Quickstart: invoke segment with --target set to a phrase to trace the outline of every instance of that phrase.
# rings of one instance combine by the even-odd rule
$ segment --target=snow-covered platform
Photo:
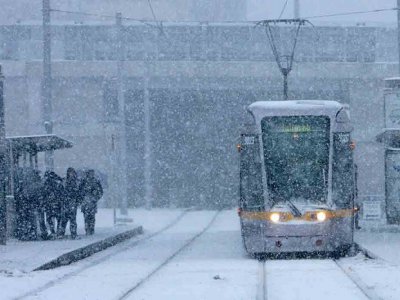
[[[180,214],[181,210],[159,210],[155,209],[150,211],[142,209],[136,210],[130,210],[129,215],[134,221],[125,225],[114,225],[113,209],[99,209],[96,219],[96,230],[94,235],[90,236],[86,236],[84,232],[84,223],[82,214],[78,211],[78,239],[73,240],[69,238],[69,229],[67,226],[67,234],[66,238],[60,240],[34,241],[25,242],[12,239],[7,241],[7,245],[0,247],[0,273],[10,274],[23,273],[29,272],[49,263],[56,260],[62,256],[72,252],[79,253],[79,249],[90,247],[91,245],[98,246],[105,242],[110,243],[116,243],[121,242],[128,236],[132,236],[141,232],[141,225],[147,231],[155,230],[170,222]],[[123,237],[119,239],[115,239],[115,237]]]
[[[62,298],[63,300],[92,299],[259,299],[261,295],[269,299],[305,299],[310,300],[329,299],[400,299],[400,266],[381,259],[370,259],[361,253],[355,256],[338,259],[313,257],[295,257],[284,259],[257,260],[247,255],[243,248],[240,232],[240,222],[235,210],[213,211],[189,210],[184,212],[180,210],[133,210],[130,214],[136,224],[141,224],[145,229],[144,235],[112,247],[78,263],[52,270],[35,272],[0,272],[0,299],[16,299],[49,300]],[[374,236],[367,232],[357,232],[357,241],[371,250],[381,241],[376,237],[383,234],[379,232]],[[99,215],[98,235],[102,234],[101,230],[113,230],[112,210],[102,210]],[[44,256],[39,249],[29,255],[27,249],[24,253],[25,257],[35,261]],[[14,253],[13,264],[20,267],[24,258],[21,254]],[[72,241],[50,241],[49,248],[55,248],[58,243],[67,243]],[[397,249],[396,244],[388,244],[386,254]],[[11,253],[0,248],[10,258]],[[26,243],[17,242],[22,252],[21,246]],[[4,258],[0,252],[0,260],[4,262]]]
[[[372,256],[378,257],[384,260],[393,264],[400,265],[400,258],[399,254],[400,244],[400,227],[398,228],[393,227],[389,230],[366,230],[356,231],[355,236],[355,240],[361,247],[365,249],[372,254]]]

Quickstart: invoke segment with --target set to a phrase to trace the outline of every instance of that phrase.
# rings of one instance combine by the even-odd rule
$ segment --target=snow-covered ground
[[[256,299],[258,279],[258,261],[248,257],[244,251],[242,246],[237,215],[232,211],[224,211],[217,219],[212,228],[191,245],[188,249],[141,287],[127,299]]]
[[[391,263],[396,264],[400,266],[400,257],[399,253],[400,247],[400,232],[388,232],[366,231],[357,231],[355,235],[355,241],[370,251],[374,254]]]
[[[133,219],[133,223],[128,223],[129,225],[114,226],[113,213],[112,209],[99,209],[96,219],[96,233],[92,236],[86,236],[84,232],[84,223],[82,214],[78,213],[77,219],[79,239],[72,240],[67,237],[61,240],[41,241],[34,241],[24,242],[11,239],[8,241],[6,246],[0,246],[0,272],[28,272],[53,259],[65,253],[98,241],[111,236],[125,231],[136,226],[144,224],[146,230],[150,232],[155,231],[178,216],[182,210],[156,210],[148,211],[143,209],[130,211],[129,216]],[[69,234],[69,228],[67,228],[67,234]]]
[[[400,265],[379,259],[371,260],[360,254],[355,257],[339,259],[340,264],[344,271],[331,259],[300,259],[259,261],[247,256],[242,247],[237,214],[234,210],[220,212],[215,219],[216,211],[190,211],[164,231],[147,239],[143,239],[177,219],[182,211],[156,210],[152,211],[138,210],[132,215],[137,223],[143,224],[145,228],[145,236],[135,238],[78,263],[54,270],[26,273],[0,274],[0,299],[18,299],[22,295],[27,299],[119,299],[125,295],[125,299],[263,299],[260,290],[264,289],[268,299],[368,299],[365,293],[384,299],[400,299]],[[362,241],[359,234],[357,240]]]

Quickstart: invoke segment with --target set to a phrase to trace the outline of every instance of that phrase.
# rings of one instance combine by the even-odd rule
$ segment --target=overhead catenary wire
[[[282,19],[281,18],[287,6],[288,2],[288,0],[286,0],[281,11],[279,16],[278,19]]]
[[[164,35],[164,29],[163,31],[162,21],[158,22],[157,19],[155,12],[152,5],[151,0],[147,0],[148,2],[148,4],[152,14],[154,22],[155,22],[158,29],[159,29],[159,33],[162,35]]]
[[[395,7],[391,8],[386,8],[370,10],[344,12],[328,14],[316,15],[307,16],[301,19],[308,19],[327,18],[341,16],[359,15],[360,14],[376,13],[394,11],[398,11],[400,8]],[[163,23],[193,23],[197,24],[212,23],[219,23],[223,24],[225,23],[229,24],[233,23],[240,24],[251,24],[258,23],[261,21],[248,21],[228,20],[216,22],[206,21],[202,21],[184,20],[180,21],[172,20],[162,20],[158,19],[158,22]],[[102,18],[108,18],[115,19],[115,15],[108,15],[100,14],[89,12],[76,11],[56,9],[51,9],[51,12],[71,14],[90,16]],[[122,17],[122,19],[127,20],[139,22],[147,25],[154,26],[158,26],[152,23],[156,22],[153,20],[144,19],[128,17]],[[265,21],[269,21],[267,18]]]
[[[157,21],[157,19],[153,8],[151,2],[151,0],[148,0],[149,7],[151,11],[154,21]]]
[[[370,10],[360,11],[356,11],[337,13],[330,14],[318,15],[304,17],[304,19],[310,19],[323,18],[341,16],[345,16],[363,14],[374,13],[392,11],[396,11],[400,9],[396,7],[392,7],[394,8],[386,8]]]
[[[115,19],[115,15],[110,15],[100,14],[88,12],[74,11],[66,10],[54,9],[50,9],[51,12],[60,13],[70,14],[87,16],[98,17],[98,18]],[[129,17],[126,17],[122,16],[121,19],[126,20],[138,22],[149,26],[157,27],[157,25],[153,24],[151,24],[152,20],[147,20]]]

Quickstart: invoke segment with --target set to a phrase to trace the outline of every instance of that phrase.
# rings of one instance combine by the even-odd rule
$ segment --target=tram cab
[[[330,252],[349,248],[353,243],[355,180],[355,170],[353,160],[353,144],[351,138],[352,129],[347,109],[344,105],[334,101],[300,100],[302,101],[269,101],[252,103],[248,108],[254,122],[242,132],[238,148],[240,152],[240,189],[239,212],[243,242],[246,250],[251,254],[293,252]]]

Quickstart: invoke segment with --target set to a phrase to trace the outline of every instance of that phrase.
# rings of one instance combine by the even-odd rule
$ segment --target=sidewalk
[[[400,257],[399,253],[400,249],[400,231],[394,231],[396,230],[382,232],[376,231],[370,231],[366,230],[356,231],[355,234],[355,242],[365,249],[369,251],[373,254],[393,264],[400,265]]]
[[[84,233],[84,223],[82,214],[78,212],[78,231],[79,239],[73,240],[69,239],[69,228],[67,228],[67,238],[61,240],[39,241],[34,241],[24,242],[12,239],[8,241],[6,246],[0,246],[0,273],[14,272],[29,272],[65,254],[70,252],[92,244],[104,241],[114,241],[115,238],[124,233],[136,235],[140,233],[140,225],[146,233],[156,231],[165,226],[179,215],[183,211],[179,210],[169,210],[155,209],[150,211],[142,209],[129,210],[129,215],[133,220],[133,224],[114,226],[112,209],[99,209],[96,219],[96,230],[94,236],[86,236]],[[123,242],[119,237],[115,242]]]

